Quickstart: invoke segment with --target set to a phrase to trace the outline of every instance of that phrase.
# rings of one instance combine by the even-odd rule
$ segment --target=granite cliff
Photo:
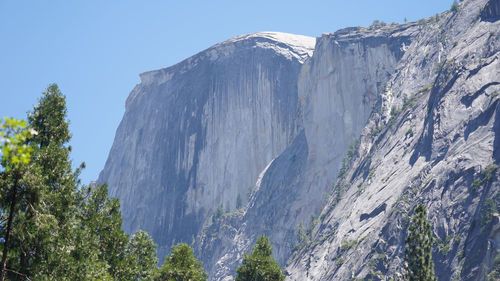
[[[178,64],[168,68],[141,74],[141,83],[135,87],[126,102],[126,111],[118,129],[106,164],[99,178],[99,182],[109,184],[110,195],[120,199],[125,230],[130,233],[143,229],[149,232],[159,246],[159,255],[164,257],[172,244],[178,242],[191,242],[219,205],[234,210],[238,194],[246,204],[249,187],[253,186],[259,174],[271,160],[285,150],[297,133],[297,107],[298,99],[297,80],[302,64],[312,53],[316,39],[310,37],[280,33],[267,32],[236,37],[216,45]]]
[[[117,131],[113,146],[99,181],[109,183],[111,194],[121,200],[125,231],[148,230],[159,245],[161,259],[174,242],[186,242],[192,245],[212,280],[231,280],[244,252],[250,250],[258,236],[263,233],[270,237],[276,259],[287,271],[287,280],[387,280],[400,277],[407,225],[416,203],[425,204],[437,241],[434,250],[436,273],[440,280],[484,280],[494,267],[500,241],[498,165],[500,161],[500,106],[500,64],[499,60],[500,0],[465,0],[456,9],[413,23],[347,28],[315,38],[281,33],[258,33],[236,37],[216,45],[172,67],[142,74],[141,79],[128,98],[124,117]],[[222,205],[227,212],[220,217],[211,219],[217,207]],[[238,197],[242,198],[242,207],[236,210]]]
[[[345,168],[331,191],[329,200],[321,212],[319,221],[313,225],[308,243],[303,243],[287,262],[288,280],[392,280],[401,276],[404,245],[409,218],[418,202],[426,206],[436,240],[433,254],[436,274],[439,280],[484,280],[495,265],[494,258],[499,252],[499,240],[497,207],[500,202],[497,166],[499,162],[499,121],[500,65],[498,59],[500,49],[499,38],[500,25],[499,1],[463,1],[456,11],[451,11],[418,22],[410,44],[406,44],[404,53],[397,63],[391,76],[382,87],[378,102],[359,137],[359,144],[347,154]]]

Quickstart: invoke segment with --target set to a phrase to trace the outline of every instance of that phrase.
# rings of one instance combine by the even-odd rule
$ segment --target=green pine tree
[[[77,211],[77,180],[78,172],[73,172],[69,155],[71,149],[68,145],[71,136],[69,130],[69,123],[66,119],[66,103],[65,98],[56,85],[52,83],[44,92],[38,103],[28,115],[28,127],[30,132],[37,132],[27,139],[27,144],[33,149],[30,162],[17,182],[22,186],[22,193],[18,193],[18,198],[5,198],[18,206],[15,217],[12,221],[12,247],[9,253],[10,258],[8,264],[10,279],[27,278],[38,280],[85,280],[78,267],[78,263],[89,263],[91,255],[86,255],[86,259],[75,260],[75,249],[85,243],[76,236],[80,225],[76,215]],[[7,179],[3,174],[1,178],[6,182],[15,185],[16,181]],[[94,263],[87,267],[99,268]],[[9,209],[1,206],[3,212]],[[103,264],[100,268],[106,268]]]
[[[172,247],[172,251],[170,255],[167,256],[164,263],[157,271],[154,278],[155,281],[169,281],[173,280],[178,281],[205,281],[208,277],[201,264],[195,257],[191,248],[186,243],[181,243]]]
[[[236,201],[236,208],[238,211],[241,207],[242,208],[243,205],[241,195],[242,194],[238,193]]]
[[[156,248],[157,245],[154,243],[151,237],[147,232],[141,230],[133,234],[127,247],[127,254],[137,261],[137,265],[136,275],[134,280],[152,280],[153,274],[158,262]]]
[[[454,0],[451,6],[450,10],[454,13],[458,12],[459,8],[459,4],[458,4],[457,0]]]
[[[284,281],[285,276],[278,264],[271,255],[273,251],[268,237],[267,239],[263,234],[257,241],[250,255],[244,254],[243,264],[237,268],[237,275],[234,281]]]
[[[406,248],[405,253],[406,271],[405,273],[407,280],[414,281],[432,281],[436,280],[434,273],[434,265],[432,259],[432,246],[434,242],[434,239],[431,228],[431,224],[426,220],[426,211],[423,205],[419,204],[416,209],[410,225],[408,231],[408,235],[406,239]]]
[[[215,223],[224,213],[223,208],[221,203],[216,209],[213,215],[212,216],[212,223]]]
[[[73,235],[76,222],[77,194],[77,174],[72,170],[70,156],[71,147],[67,144],[71,138],[67,117],[66,100],[56,84],[51,84],[44,92],[38,103],[28,115],[29,126],[38,133],[29,142],[37,148],[33,156],[33,161],[43,176],[31,184],[42,187],[38,197],[39,204],[25,211],[24,218],[19,224],[17,229],[19,230],[20,260],[19,270],[36,279],[51,278],[62,278],[77,274],[76,272],[70,273],[74,260],[67,248],[73,248],[74,244],[78,243]]]
[[[125,250],[128,243],[128,237],[121,228],[122,224],[120,205],[117,199],[108,197],[108,190],[106,185],[99,185],[95,187],[89,186],[84,193],[79,215],[81,223],[85,231],[90,233],[89,238],[92,243],[91,247],[100,250],[98,254],[98,260],[106,263],[109,267],[109,274],[118,280],[131,280],[133,273],[131,270],[135,269],[126,264],[131,261],[128,258]]]
[[[32,112],[28,114],[29,125],[38,133],[31,139],[31,143],[40,148],[34,156],[34,160],[39,165],[44,176],[43,182],[47,187],[48,190],[46,198],[49,208],[50,213],[56,216],[60,224],[64,224],[75,213],[69,208],[76,207],[75,196],[77,190],[76,177],[71,167],[71,161],[69,156],[71,148],[68,144],[71,138],[71,134],[69,130],[69,122],[67,118],[66,100],[56,84],[51,84],[44,92],[42,97],[34,108]]]

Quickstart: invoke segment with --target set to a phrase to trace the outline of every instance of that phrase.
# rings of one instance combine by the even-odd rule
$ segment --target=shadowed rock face
[[[499,115],[500,82],[498,0],[467,0],[460,3],[457,13],[447,12],[418,23],[343,29],[316,39],[281,33],[259,33],[232,38],[171,67],[142,74],[142,81],[129,96],[125,115],[118,129],[113,147],[99,181],[109,183],[112,196],[121,199],[125,231],[148,230],[158,244],[161,260],[174,242],[190,242],[212,280],[232,280],[236,268],[261,234],[270,237],[276,260],[287,269],[288,280],[340,280],[361,279],[388,280],[401,274],[404,244],[409,219],[417,203],[426,205],[435,236],[439,239],[433,254],[437,276],[443,280],[482,280],[490,272],[499,249],[499,220],[495,210],[500,206],[498,171],[485,172],[500,161]],[[212,223],[211,214],[220,204],[231,211]],[[298,241],[299,224],[307,234],[304,241]],[[235,211],[237,194],[243,198],[243,207]]]
[[[485,5],[480,14],[482,20],[487,21],[491,21],[491,22],[495,21],[500,20],[500,1],[489,1],[487,5]]]
[[[159,247],[161,260],[174,242],[191,242],[220,203],[234,210],[238,194],[247,202],[248,188],[254,184],[260,171],[290,144],[297,132],[296,120],[298,99],[297,80],[302,63],[311,55],[315,42],[315,38],[281,33],[259,33],[232,38],[178,64],[168,68],[141,74],[141,83],[136,86],[128,98],[125,114],[116,134],[114,143],[105,167],[99,178],[99,183],[109,183],[110,195],[120,199],[125,230],[130,233],[143,229],[149,232]]]

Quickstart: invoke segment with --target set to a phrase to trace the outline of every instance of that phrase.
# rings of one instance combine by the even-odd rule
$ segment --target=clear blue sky
[[[334,0],[322,1],[268,0],[240,1],[236,0],[164,1],[122,1],[16,0],[0,0],[0,117],[9,116],[24,119],[48,84],[56,82],[67,98],[73,149],[72,158],[75,165],[85,160],[87,168],[81,176],[84,183],[96,179],[105,162],[117,128],[124,112],[125,101],[130,91],[139,81],[139,73],[172,65],[216,43],[240,34],[264,31],[279,31],[319,37],[323,33],[332,32],[344,27],[369,25],[375,20],[402,23],[405,17],[411,22],[449,9],[452,0],[377,0]]]

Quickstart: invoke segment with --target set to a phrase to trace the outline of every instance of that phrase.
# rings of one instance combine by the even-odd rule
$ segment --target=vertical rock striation
[[[216,45],[172,67],[141,74],[141,83],[134,88],[126,102],[126,111],[118,129],[107,162],[99,178],[99,183],[109,183],[110,195],[120,199],[125,230],[130,233],[143,229],[149,232],[159,246],[159,254],[162,259],[174,242],[191,242],[217,206],[221,204],[234,210],[238,193],[245,200],[248,188],[254,184],[258,175],[271,159],[283,152],[297,134],[296,119],[298,98],[297,79],[302,64],[312,53],[316,39],[304,36],[267,32],[236,37]]]
[[[236,266],[241,262],[242,253],[250,250],[256,240],[262,233],[269,236],[274,250],[274,255],[280,264],[285,264],[297,242],[297,226],[302,225],[306,227],[313,223],[325,202],[325,196],[334,182],[345,152],[364,127],[379,97],[378,89],[389,79],[397,63],[404,53],[405,46],[410,44],[411,40],[417,29],[414,25],[392,26],[381,30],[355,29],[342,30],[319,38],[313,56],[304,64],[298,80],[299,113],[297,122],[300,126],[300,132],[292,143],[280,156],[273,160],[263,172],[248,207],[240,217],[239,223],[222,223],[215,228],[230,228],[234,231],[222,231],[219,239],[209,238],[215,234],[212,228],[198,240],[202,245],[197,246],[206,265],[217,265],[209,270],[213,280],[228,279],[235,271]],[[218,244],[218,248],[209,244]]]

